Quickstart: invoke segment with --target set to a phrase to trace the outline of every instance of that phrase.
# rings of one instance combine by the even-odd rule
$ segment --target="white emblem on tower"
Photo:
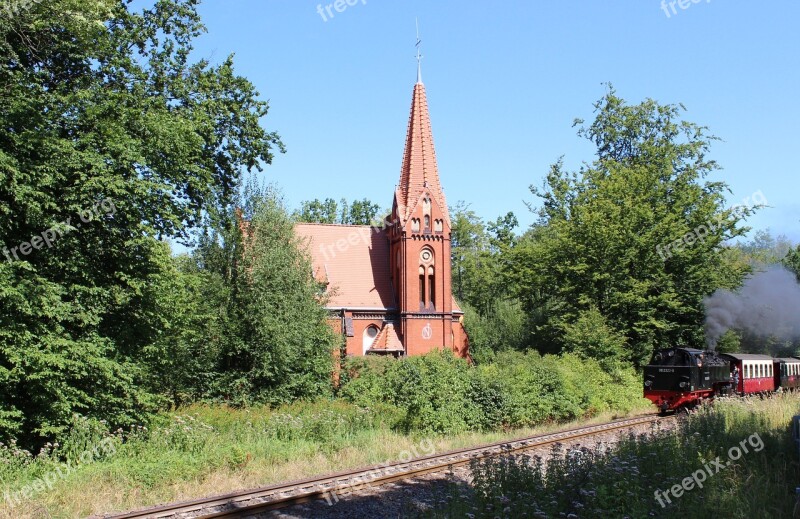
[[[425,327],[422,330],[422,337],[424,340],[428,340],[432,338],[433,332],[432,328],[430,323],[427,323]]]

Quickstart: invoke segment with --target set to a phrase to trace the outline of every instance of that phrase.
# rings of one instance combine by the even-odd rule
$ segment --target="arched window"
[[[439,219],[434,220],[434,231],[437,232],[443,232],[443,220]]]
[[[377,336],[379,332],[378,327],[374,325],[369,325],[365,330],[363,334],[363,354],[366,355],[374,340]]]
[[[419,297],[420,303],[421,308],[425,308],[426,297],[425,282],[425,269],[422,265],[419,268],[419,289],[420,293]]]
[[[412,232],[419,232],[420,228],[420,220],[416,218],[413,218],[412,221]]]
[[[435,309],[435,274],[433,266],[428,266],[428,278],[429,286],[428,290],[429,304],[429,309]]]
[[[423,199],[422,207],[423,205],[423,214],[427,216],[429,216],[431,211],[431,203],[430,199],[426,197],[426,198]]]

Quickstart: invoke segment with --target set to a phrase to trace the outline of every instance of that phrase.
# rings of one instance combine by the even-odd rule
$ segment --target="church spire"
[[[425,193],[429,193],[436,202],[449,226],[449,214],[444,194],[440,182],[424,85],[419,80],[414,87],[410,116],[408,126],[400,180],[396,194],[398,214],[403,226]]]

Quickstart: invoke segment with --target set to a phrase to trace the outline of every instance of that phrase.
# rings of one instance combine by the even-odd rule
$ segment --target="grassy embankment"
[[[800,482],[797,448],[790,435],[791,417],[800,412],[800,394],[779,394],[770,399],[722,400],[695,413],[676,431],[662,434],[657,439],[631,437],[609,452],[583,450],[555,453],[553,461],[544,466],[540,463],[528,463],[522,458],[508,458],[474,465],[475,480],[471,489],[454,487],[449,507],[431,513],[430,517],[566,517],[583,519],[617,517],[643,518],[650,517],[705,519],[712,517],[791,519],[795,505],[794,489]]]
[[[496,363],[472,368],[449,356],[435,355],[398,362],[368,362],[351,366],[339,399],[289,405],[276,409],[257,407],[237,409],[216,405],[199,405],[160,415],[154,422],[131,431],[108,431],[102,423],[76,418],[71,434],[35,457],[13,446],[0,446],[0,491],[6,492],[0,505],[0,517],[78,517],[221,493],[428,454],[551,430],[571,422],[602,421],[649,408],[639,396],[638,377],[627,371],[612,376],[603,372],[592,362],[575,358],[512,354]],[[90,452],[82,465],[80,455]],[[78,468],[65,468],[67,460]]]

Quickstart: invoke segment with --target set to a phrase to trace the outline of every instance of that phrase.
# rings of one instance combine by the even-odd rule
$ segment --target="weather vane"
[[[418,18],[415,19],[416,23],[416,30],[417,36],[416,45],[417,53],[416,57],[418,64],[418,74],[417,83],[422,83],[421,74],[421,61],[423,57],[421,53],[421,42],[419,30]]]

